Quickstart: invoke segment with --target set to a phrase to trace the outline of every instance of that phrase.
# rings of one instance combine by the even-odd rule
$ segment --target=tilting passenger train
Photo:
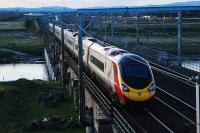
[[[119,100],[120,104],[125,105],[130,104],[128,103],[143,102],[148,101],[154,97],[156,91],[154,79],[151,68],[148,62],[143,58],[137,55],[130,53],[125,50],[118,48],[114,46],[106,45],[102,42],[94,38],[88,37],[83,37],[83,60],[84,66],[90,73],[92,75],[106,88],[111,95],[113,99]],[[64,29],[64,43],[67,48],[74,56],[78,57],[78,33],[74,32],[69,29]],[[61,39],[61,29],[59,26],[55,26],[55,34],[58,39]],[[53,25],[49,22],[49,28],[52,33],[53,31]]]

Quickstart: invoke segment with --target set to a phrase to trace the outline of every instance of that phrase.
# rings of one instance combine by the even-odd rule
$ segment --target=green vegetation
[[[43,39],[37,36],[32,37],[26,36],[21,36],[23,37],[12,35],[5,35],[3,36],[4,35],[0,36],[0,48],[4,48],[18,51],[33,55],[40,56],[43,54]]]
[[[170,54],[177,55],[178,47],[178,39],[176,38],[159,37],[155,38],[156,37],[149,36],[148,40],[147,41],[147,37],[140,37],[140,45],[142,46],[146,46],[155,50],[168,52]],[[194,36],[193,40],[187,40],[183,39],[182,52],[183,55],[199,55],[200,53],[200,48],[199,50],[200,44],[194,39],[196,39]],[[124,47],[124,46],[126,42],[131,49],[131,46],[136,46],[137,42],[135,37],[127,36],[117,36],[113,38],[111,37],[107,38],[107,41],[111,44],[115,45],[119,47]]]
[[[43,38],[40,37],[35,35],[31,35],[33,32],[34,34],[35,28],[34,21],[32,20],[26,20],[26,21],[22,18],[23,20],[18,21],[14,21],[0,22],[0,34],[3,34],[1,35],[0,36],[0,49],[3,48],[17,51],[35,56],[42,56],[43,54],[43,46],[44,42]],[[10,51],[6,51],[2,52],[1,50],[0,55],[0,60],[4,59],[5,60],[10,60],[10,57],[14,56],[14,54],[9,52]],[[18,17],[17,15],[16,17]],[[1,33],[2,32],[4,33]],[[38,34],[39,36],[39,33]]]
[[[27,123],[36,119],[40,119],[46,117],[54,115],[57,115],[63,117],[69,118],[73,117],[74,118],[78,118],[78,112],[74,112],[74,107],[72,102],[68,96],[68,93],[66,92],[66,88],[60,86],[58,82],[54,82],[52,81],[50,82],[37,80],[31,81],[23,79],[16,80],[18,81],[0,83],[0,129],[1,133],[16,133],[23,132],[22,129],[23,125]],[[60,91],[65,93],[65,100],[62,102],[58,102],[56,108],[48,108],[42,107],[38,101],[38,94],[42,91],[46,91],[48,90],[53,90]],[[84,132],[84,129],[79,127],[75,129],[68,129],[64,131],[63,130],[59,131],[49,130],[35,131],[30,133],[79,133]]]
[[[0,22],[0,31],[3,30],[1,31],[12,30],[25,30],[26,28],[24,25],[25,21],[11,21],[7,22]]]
[[[34,20],[30,20],[32,19],[28,20],[24,23],[24,26],[27,28],[25,29],[31,30],[35,30],[36,26],[35,28]]]
[[[14,54],[10,52],[2,51],[0,51],[0,59],[4,59],[5,58],[14,56]]]
[[[156,50],[165,51],[171,54],[177,55],[178,39],[178,23],[176,19],[166,19],[163,24],[162,22],[159,18],[155,18],[155,19],[146,20],[141,18],[139,26],[140,28],[139,32],[140,40],[140,45],[147,46],[151,48]],[[200,48],[199,50],[200,42],[200,19],[196,18],[183,18],[182,37],[183,37],[182,44],[182,53],[185,55],[200,55]],[[108,36],[111,36],[111,28],[110,23],[112,22],[107,23],[107,41],[113,44],[124,46],[125,42],[132,46],[137,43],[136,40],[136,22],[129,18],[129,19],[126,24],[124,20],[121,21],[116,23],[114,29],[114,38]],[[105,21],[102,25],[101,34],[99,29],[99,25],[94,25],[94,29],[93,32],[94,32],[96,36],[100,36],[104,35],[104,33]]]

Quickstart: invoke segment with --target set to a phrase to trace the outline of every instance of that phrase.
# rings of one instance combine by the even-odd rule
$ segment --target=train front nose
[[[122,85],[122,90],[125,97],[125,101],[141,102],[146,101],[152,98],[155,94],[156,88],[155,90],[155,86],[154,84],[150,86],[149,86],[146,88],[139,90],[128,87]]]
[[[126,56],[121,60],[119,68],[120,72],[120,76],[119,76],[121,88],[122,96],[125,102],[127,100],[134,102],[138,101],[139,102],[147,101],[148,100],[152,98],[155,94],[155,84],[151,70],[150,66],[149,65],[146,61],[141,58],[134,56]]]

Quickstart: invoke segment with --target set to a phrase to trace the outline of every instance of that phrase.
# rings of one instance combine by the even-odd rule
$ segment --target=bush
[[[27,20],[26,22],[25,20],[24,27],[26,27],[26,29],[31,30],[35,30],[35,28],[34,21],[32,20]]]
[[[0,88],[0,96],[3,96],[6,92],[5,87],[4,89],[1,85]]]

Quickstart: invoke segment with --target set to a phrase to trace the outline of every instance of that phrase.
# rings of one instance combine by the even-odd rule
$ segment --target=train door
[[[111,61],[107,59],[105,66],[105,80],[107,87],[106,85],[107,90],[108,88],[110,92],[110,90],[112,85],[112,62]]]

